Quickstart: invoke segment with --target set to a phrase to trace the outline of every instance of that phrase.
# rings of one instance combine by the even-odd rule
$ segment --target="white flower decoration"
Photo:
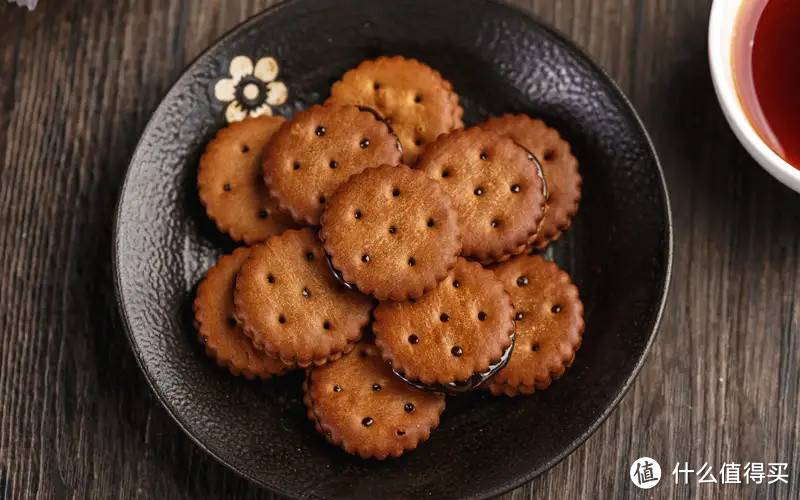
[[[214,89],[215,97],[222,102],[229,103],[225,113],[226,120],[230,123],[242,120],[248,116],[253,117],[272,114],[272,106],[277,106],[286,102],[288,95],[288,89],[284,83],[276,80],[279,68],[275,59],[271,57],[260,58],[254,66],[251,58],[244,56],[238,56],[231,60],[229,72],[231,77],[222,79],[217,82]]]

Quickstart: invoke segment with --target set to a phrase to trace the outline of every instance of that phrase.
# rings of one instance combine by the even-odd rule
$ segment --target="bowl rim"
[[[708,51],[709,65],[713,84],[717,98],[728,123],[738,140],[758,163],[775,178],[788,187],[800,193],[800,170],[791,165],[766,144],[750,122],[739,99],[732,73],[731,48],[740,11],[746,2],[754,0],[714,0],[710,13],[708,33]]]
[[[674,232],[669,194],[662,166],[652,140],[642,120],[628,98],[606,71],[593,60],[584,49],[561,31],[538,20],[533,14],[499,0],[469,0],[474,3],[503,8],[541,30],[567,47],[585,64],[604,78],[606,83],[626,109],[641,133],[658,174],[659,186],[663,200],[663,215],[665,223],[664,246],[665,271],[660,289],[659,303],[645,344],[635,364],[608,404],[592,423],[561,452],[539,467],[517,477],[509,482],[490,489],[478,490],[472,498],[491,498],[515,489],[548,471],[572,453],[597,431],[615,409],[630,389],[641,371],[659,331],[669,293],[673,270]],[[233,38],[241,31],[258,24],[265,18],[294,4],[314,0],[284,0],[235,25],[211,43],[187,64],[164,93],[143,129],[126,168],[124,179],[119,191],[114,217],[112,259],[115,299],[123,327],[139,367],[148,385],[169,416],[188,437],[201,449],[221,464],[238,475],[269,491],[293,498],[303,498],[284,491],[246,473],[228,462],[203,442],[190,430],[189,426],[171,405],[156,383],[146,365],[144,356],[138,345],[124,304],[120,268],[122,209],[136,152],[141,148],[148,133],[158,124],[160,116],[166,112],[165,102],[176,93],[176,87],[189,70],[217,46]]]

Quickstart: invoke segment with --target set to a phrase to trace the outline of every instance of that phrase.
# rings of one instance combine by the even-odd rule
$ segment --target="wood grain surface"
[[[185,436],[152,395],[134,360],[116,313],[110,267],[112,212],[128,160],[151,111],[185,65],[230,27],[274,3],[266,0],[42,0],[33,13],[0,2],[0,407],[0,495],[11,498],[265,498],[271,496],[214,461]],[[706,31],[711,0],[523,0],[513,2],[576,40],[610,73],[634,103],[652,135],[667,175],[676,229],[673,285],[661,330],[640,377],[614,413],[584,445],[549,472],[505,498],[671,498],[800,497],[800,196],[779,184],[749,158],[726,126],[713,94],[706,57]],[[669,472],[679,460],[697,469],[707,461],[718,471],[724,462],[789,462],[789,484],[750,485],[675,483]],[[644,454],[661,462],[664,478],[652,491],[637,490],[627,477],[631,462]]]

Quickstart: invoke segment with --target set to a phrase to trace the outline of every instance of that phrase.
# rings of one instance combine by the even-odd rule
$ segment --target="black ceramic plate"
[[[651,143],[631,106],[607,76],[568,40],[514,9],[481,0],[300,0],[280,5],[239,26],[191,64],[159,106],[136,148],[118,205],[115,258],[118,303],[134,350],[151,387],[176,421],[202,448],[239,473],[275,491],[294,497],[484,497],[511,489],[547,470],[583,442],[615,407],[639,370],[660,318],[671,268],[671,224],[663,177]],[[468,126],[496,113],[523,112],[542,117],[571,143],[584,175],[584,198],[574,226],[553,246],[552,255],[574,278],[587,308],[584,341],[573,366],[548,389],[529,397],[495,398],[482,393],[450,399],[440,425],[429,441],[403,457],[380,462],[352,457],[325,442],[306,418],[301,400],[301,375],[296,374],[275,381],[252,382],[232,376],[206,358],[196,340],[190,313],[195,287],[220,254],[234,248],[232,243],[206,219],[195,188],[196,165],[205,144],[225,122],[228,97],[219,79],[229,78],[231,61],[242,55],[254,62],[272,56],[279,66],[278,80],[287,86],[288,100],[272,107],[274,113],[288,116],[327,97],[329,87],[345,71],[363,60],[392,53],[418,58],[441,72],[460,95]],[[269,61],[261,62],[246,104],[256,107],[268,88],[272,103],[281,101],[281,84],[273,84]],[[247,67],[245,58],[236,59],[235,67]]]

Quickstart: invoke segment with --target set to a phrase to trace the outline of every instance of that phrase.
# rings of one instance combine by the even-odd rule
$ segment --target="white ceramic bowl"
[[[752,126],[737,95],[733,75],[731,54],[738,13],[741,6],[747,2],[759,0],[714,0],[710,16],[708,42],[710,66],[712,78],[718,99],[729,124],[740,142],[760,165],[783,184],[800,193],[800,171],[784,160],[767,145]]]

